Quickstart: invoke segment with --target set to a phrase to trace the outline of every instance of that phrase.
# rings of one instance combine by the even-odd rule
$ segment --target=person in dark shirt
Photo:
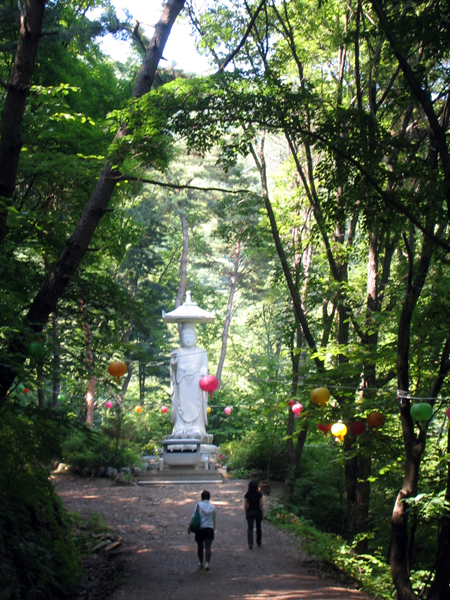
[[[247,520],[248,526],[247,534],[249,549],[253,549],[253,533],[254,523],[256,523],[256,539],[258,547],[260,547],[262,542],[261,539],[262,538],[261,523],[263,519],[263,507],[262,494],[259,490],[259,486],[257,480],[251,480],[248,486],[248,490],[244,497],[244,504],[245,516]]]

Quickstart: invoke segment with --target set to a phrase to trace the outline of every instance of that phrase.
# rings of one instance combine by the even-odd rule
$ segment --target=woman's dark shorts
[[[202,542],[206,540],[214,540],[214,529],[212,528],[203,528],[196,532],[195,534],[195,538],[196,542]]]

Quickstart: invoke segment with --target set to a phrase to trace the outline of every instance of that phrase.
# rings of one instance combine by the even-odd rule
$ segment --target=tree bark
[[[239,269],[241,254],[241,246],[238,240],[234,255],[234,268],[233,273],[229,275],[230,288],[226,314],[222,336],[222,341],[221,352],[216,373],[216,378],[221,382],[221,376],[226,355],[228,334],[231,321],[233,302],[239,276]]]
[[[56,262],[49,272],[41,288],[36,295],[27,314],[25,327],[30,327],[35,331],[41,331],[76,270],[88,247],[98,224],[106,211],[113,192],[121,174],[117,167],[119,160],[114,165],[110,162],[106,161],[90,198],[74,231]],[[161,18],[157,25],[134,86],[133,97],[139,97],[150,91],[159,61],[161,57],[171,29],[176,18],[184,6],[186,0],[169,0],[164,6]],[[6,395],[16,375],[16,368],[25,361],[24,345],[20,336],[10,343],[10,360],[6,359],[0,368],[0,407],[4,404]],[[119,130],[117,137],[123,135],[125,131]]]
[[[6,236],[8,209],[15,190],[20,154],[22,146],[21,129],[23,116],[30,91],[31,79],[36,59],[42,26],[46,0],[25,0],[25,11],[21,14],[19,38],[12,71],[7,90],[0,127],[0,245]]]

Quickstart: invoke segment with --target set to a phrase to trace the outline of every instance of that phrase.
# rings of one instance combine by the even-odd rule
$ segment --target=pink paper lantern
[[[232,407],[228,406],[224,409],[225,414],[229,416],[230,415],[232,411]]]
[[[207,375],[203,377],[202,377],[199,382],[200,388],[204,391],[210,392],[209,393],[210,397],[212,397],[212,393],[219,387],[219,382],[217,378],[215,376],[211,375]]]
[[[164,405],[163,407],[162,405],[161,411],[163,414],[167,413],[168,409],[168,407]]]
[[[105,403],[105,405],[107,409],[111,409],[113,406],[113,402],[109,400]]]
[[[303,408],[303,405],[299,403],[297,403],[292,406],[292,411],[298,418]]]

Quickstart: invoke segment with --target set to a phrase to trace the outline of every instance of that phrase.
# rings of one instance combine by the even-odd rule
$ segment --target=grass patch
[[[393,585],[389,566],[382,558],[375,555],[358,555],[354,553],[354,549],[339,536],[318,531],[312,524],[298,517],[292,513],[282,504],[275,504],[269,510],[265,516],[269,522],[296,535],[302,542],[302,548],[312,557],[336,569],[347,580],[357,586],[360,590],[377,597],[390,600],[395,597],[395,589]]]

